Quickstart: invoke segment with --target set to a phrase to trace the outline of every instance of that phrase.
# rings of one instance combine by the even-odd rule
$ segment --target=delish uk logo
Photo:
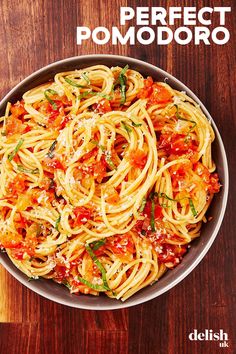
[[[220,328],[219,332],[215,332],[211,329],[205,329],[205,331],[203,332],[198,332],[197,328],[196,330],[195,328],[189,335],[189,339],[192,341],[219,341],[219,346],[222,347],[229,347],[228,338],[228,334],[221,329]]]

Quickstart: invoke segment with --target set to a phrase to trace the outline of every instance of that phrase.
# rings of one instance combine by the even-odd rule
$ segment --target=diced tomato
[[[219,177],[217,173],[215,173],[211,174],[207,168],[200,162],[197,162],[193,167],[194,171],[199,175],[206,184],[206,186],[207,190],[211,193],[218,193],[220,189],[221,186],[219,182]]]
[[[179,156],[185,154],[191,153],[195,151],[197,151],[197,147],[196,143],[192,138],[186,139],[186,135],[182,134],[174,134],[170,133],[172,134],[163,134],[160,136],[159,149],[163,149],[167,154],[171,155],[175,155]]]
[[[24,101],[22,100],[23,101],[19,101],[12,105],[10,109],[11,112],[14,117],[17,118],[25,114],[27,114],[27,112],[24,107]]]
[[[17,118],[12,115],[8,117],[6,121],[6,133],[7,135],[22,134],[24,133],[27,127],[27,125],[23,123],[22,122],[21,120]]]
[[[112,110],[111,106],[110,101],[106,99],[102,99],[98,104],[94,104],[93,107],[94,111],[100,113],[104,114],[111,111]]]
[[[180,261],[181,260],[183,255],[185,254],[187,250],[187,246],[185,245],[174,245],[165,243],[161,245],[161,251],[158,255],[158,260],[160,263],[164,263],[168,268],[172,268],[176,266]]]
[[[18,260],[22,260],[25,258],[23,258],[25,251],[25,250],[21,248],[22,249],[12,249],[11,252],[11,256],[16,259]]]
[[[60,130],[65,128],[67,124],[71,119],[68,115],[64,117],[62,121],[60,126]]]
[[[143,151],[139,149],[135,150],[132,150],[129,155],[129,160],[131,165],[138,168],[143,169],[145,167],[147,160],[147,154]]]
[[[141,89],[137,96],[139,98],[144,99],[150,97],[150,96],[152,92],[153,79],[149,76],[150,77],[146,77],[148,78],[144,80],[144,88]]]
[[[53,158],[45,157],[44,160],[44,164],[52,170],[57,169],[65,170],[65,168],[61,161],[58,158],[54,157]]]
[[[65,265],[57,264],[54,269],[55,273],[54,278],[55,276],[56,281],[61,282],[66,279],[66,278],[69,274],[69,267],[68,269]]]
[[[7,249],[20,248],[22,243],[22,236],[18,234],[14,235],[7,235],[7,237],[4,233],[4,235],[1,235],[1,243],[0,241],[1,246]]]
[[[172,98],[171,94],[164,86],[157,84],[153,84],[152,88],[153,90],[153,91],[149,99],[149,103],[150,105],[155,104],[165,103],[170,102]]]
[[[82,163],[83,162],[86,160],[88,160],[92,157],[97,155],[98,149],[97,147],[93,147],[95,148],[93,149],[84,155],[81,159]]]
[[[173,168],[171,170],[171,176],[173,188],[175,189],[179,187],[179,182],[181,182],[185,180],[186,176],[186,167],[182,166],[177,169],[174,168],[174,165]]]
[[[76,219],[74,222],[74,226],[79,226],[87,223],[87,221],[92,219],[92,212],[91,210],[87,208],[82,206],[83,207],[78,207],[74,208],[73,212],[74,212]]]
[[[111,186],[106,188],[106,195],[107,195],[105,199],[107,203],[114,204],[118,203],[120,199],[120,198],[119,194],[114,187]]]
[[[125,255],[128,253],[132,254],[136,251],[135,250],[134,244],[132,238],[129,234],[125,234],[123,235],[119,235],[112,237],[108,238],[106,244],[106,248],[110,249],[114,254],[121,255]]]
[[[220,185],[219,181],[219,177],[217,173],[214,173],[210,175],[210,182],[208,186],[208,189],[210,193],[218,193],[220,190],[221,185]]]
[[[154,213],[155,219],[162,219],[163,217],[162,211],[162,207],[158,204],[155,204],[155,209]],[[152,203],[149,199],[146,204],[143,212],[144,215],[147,215],[148,218],[151,218],[151,211],[152,207]]]
[[[27,219],[24,217],[23,217],[21,213],[16,213],[15,218],[16,224],[17,222],[17,227],[25,229],[27,225]]]
[[[144,82],[144,88],[140,90],[140,91],[137,96],[139,98],[148,98],[148,105],[161,104],[169,102],[171,102],[172,98],[172,96],[170,92],[162,85],[157,83],[153,83],[153,79],[149,76]]]
[[[9,192],[13,194],[15,196],[19,195],[17,194],[22,194],[27,188],[27,183],[25,179],[25,175],[21,173],[19,173],[14,177],[13,181],[12,181],[8,184],[8,188]]]
[[[94,177],[97,179],[98,183],[101,183],[103,179],[106,175],[106,171],[107,165],[104,157],[99,161],[94,164]]]

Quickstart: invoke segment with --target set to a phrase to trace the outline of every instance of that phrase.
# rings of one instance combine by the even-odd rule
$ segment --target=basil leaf
[[[110,290],[110,289],[107,282],[106,277],[106,271],[105,269],[96,256],[93,252],[93,251],[89,245],[87,244],[85,247],[88,253],[92,259],[93,261],[100,271],[102,275],[102,279],[103,281],[104,287],[106,290]]]
[[[54,226],[57,231],[59,231],[59,228],[58,230],[61,218],[61,214],[56,220],[55,225],[56,226]]]
[[[190,134],[194,129],[197,125],[197,123],[195,121],[186,119],[180,116],[179,112],[179,108],[178,105],[174,104],[176,105],[174,105],[176,109],[176,116],[178,120],[180,120],[193,123],[193,126],[189,128],[189,130],[185,139],[185,141],[187,140]]]
[[[87,86],[77,84],[77,83],[70,79],[66,77],[63,79],[69,84],[74,87],[80,88],[84,88]]]
[[[121,90],[121,99],[120,104],[123,105],[126,101],[126,79],[127,79],[125,75],[125,74],[129,67],[128,63],[121,71],[119,77],[120,86]]]
[[[49,153],[48,151],[47,155],[49,158],[53,158],[54,156],[53,152],[54,152],[57,142],[57,140],[55,140],[52,144],[49,149]]]
[[[94,140],[90,142],[95,145],[101,149],[103,153],[104,152],[106,151],[106,148],[102,145],[100,145],[97,141]]]
[[[24,142],[23,138],[22,140],[21,138],[18,143],[14,149],[13,152],[8,155],[8,160],[11,162],[16,155],[20,149],[22,145]]]
[[[128,134],[132,132],[132,128],[129,127],[125,122],[121,121],[121,123],[124,128],[127,132]]]
[[[142,123],[136,123],[132,121],[132,126],[137,127],[142,126]]]
[[[152,232],[155,232],[156,231],[155,224],[155,204],[154,199],[155,193],[153,193],[150,195],[151,205],[151,215],[150,224]]]
[[[141,205],[139,209],[139,211],[140,213],[144,211],[145,206],[147,202],[146,198],[144,197],[142,200]]]
[[[52,106],[54,110],[57,110],[58,108],[57,104],[48,96],[48,92],[49,93],[53,95],[57,95],[58,93],[55,91],[51,89],[48,89],[44,91],[44,95],[45,97],[49,102]]]
[[[93,246],[92,250],[95,251],[97,250],[106,243],[106,239],[100,239],[102,240],[95,241],[89,244],[92,245],[93,245]]]
[[[109,166],[114,170],[114,169],[117,170],[117,168],[109,156],[105,156],[105,159]]]
[[[194,206],[193,202],[191,198],[189,198],[189,203],[193,216],[196,217],[198,213],[197,212]]]
[[[100,291],[104,291],[109,290],[111,289],[107,289],[104,287],[99,285],[93,284],[85,279],[79,276],[78,275],[78,280],[82,283],[89,287],[90,288],[94,290]]]
[[[162,197],[168,199],[168,200],[178,202],[182,200],[187,199],[189,200],[189,203],[193,216],[196,217],[198,213],[197,212],[194,206],[192,199],[188,197],[185,197],[177,199],[173,199],[169,197],[164,193],[156,193],[158,197]],[[162,206],[164,206],[163,204]]]
[[[87,75],[85,74],[87,73],[82,73],[81,76],[88,84],[89,85],[90,85],[90,81]]]
[[[32,174],[37,174],[39,173],[39,169],[38,168],[32,169],[23,168],[25,167],[21,165],[17,165],[17,168],[20,172]]]

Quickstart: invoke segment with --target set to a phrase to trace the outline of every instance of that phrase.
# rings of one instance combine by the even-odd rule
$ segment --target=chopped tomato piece
[[[27,114],[27,112],[24,107],[24,101],[22,100],[23,101],[19,101],[12,105],[10,109],[11,112],[14,117],[19,117],[25,114]]]
[[[24,255],[27,254],[29,256],[33,256],[34,254],[34,250],[32,248],[25,245],[21,245],[20,248],[15,248],[11,249],[11,256],[14,258],[18,260],[22,260],[24,259]]]
[[[62,121],[60,126],[60,130],[65,128],[67,124],[71,119],[69,116],[65,116]]]
[[[147,154],[143,151],[139,149],[135,150],[132,150],[129,155],[130,164],[135,167],[142,169],[145,167],[147,160]]]
[[[160,245],[160,251],[161,251],[158,255],[158,260],[160,263],[164,263],[168,268],[172,268],[176,266],[180,261],[181,260],[183,255],[185,254],[187,250],[187,246],[185,245],[179,245],[165,244],[167,243]]]
[[[92,219],[92,212],[91,210],[87,208],[82,206],[83,207],[78,207],[74,208],[74,212],[76,219],[74,222],[74,226],[79,226],[87,223],[87,221]]]
[[[58,158],[54,157],[53,158],[45,157],[44,162],[44,164],[52,170],[57,169],[65,170],[65,168],[62,163]]]
[[[136,251],[135,250],[134,244],[132,238],[129,234],[126,234],[122,235],[118,235],[114,237],[108,238],[108,239],[106,243],[106,248],[109,248],[114,254],[121,255],[125,255],[128,253],[132,254]]]
[[[153,84],[152,88],[153,90],[153,91],[149,99],[149,103],[150,105],[154,104],[165,103],[170,102],[172,97],[170,92],[163,86],[158,84]]]
[[[114,204],[118,203],[120,199],[119,193],[117,192],[115,188],[111,186],[112,187],[107,187],[106,190],[106,195],[107,195],[105,199],[107,203]]]
[[[69,274],[69,267],[68,269],[65,265],[57,264],[54,269],[55,273],[55,280],[59,282],[61,282],[66,279],[66,278]]]
[[[199,175],[206,184],[206,186],[207,190],[211,193],[218,193],[220,189],[219,177],[217,173],[215,173],[211,174],[207,168],[200,162],[197,162],[193,167],[194,171]]]
[[[21,120],[17,118],[12,115],[8,117],[6,121],[6,134],[9,135],[19,134],[23,134],[27,128],[27,125],[23,123],[22,122]]]
[[[144,88],[141,89],[137,96],[139,98],[144,99],[150,97],[150,96],[152,92],[153,79],[149,76],[150,77],[146,77],[148,78],[144,80]]]
[[[155,219],[162,219],[163,217],[162,211],[162,207],[158,204],[155,204],[155,208],[154,215]],[[152,207],[152,203],[149,199],[146,204],[143,212],[145,216],[146,214],[148,218],[151,218],[151,211]]]
[[[21,213],[16,213],[15,216],[15,222],[17,223],[17,227],[20,228],[21,228],[25,229],[27,225],[27,219],[24,217],[23,217]]]
[[[184,165],[180,167],[176,169],[175,170],[175,166],[172,167],[171,172],[172,172],[171,174],[172,184],[174,189],[178,188],[180,183],[184,181],[186,177],[186,172],[187,166]]]
[[[9,192],[13,194],[15,196],[19,195],[17,194],[22,194],[27,188],[27,183],[25,179],[25,175],[21,173],[19,173],[14,177],[13,181],[12,181],[8,184],[8,188]]]
[[[93,149],[84,155],[81,159],[82,162],[86,160],[88,160],[92,157],[97,155],[98,149],[99,148],[95,147]]]
[[[94,111],[100,113],[104,114],[111,111],[112,110],[111,106],[110,101],[106,99],[102,99],[98,104],[93,105]]]
[[[97,179],[98,183],[101,183],[103,179],[106,175],[106,169],[107,165],[106,162],[104,158],[101,158],[101,160],[95,163],[94,166],[94,177]]]
[[[157,83],[153,83],[153,79],[149,76],[144,82],[144,88],[141,89],[137,96],[138,98],[142,98],[143,99],[148,98],[148,105],[160,104],[169,102],[172,100],[172,96],[168,89],[162,85]]]
[[[186,135],[182,134],[162,134],[160,137],[159,149],[163,149],[167,154],[172,155],[177,155],[179,156],[185,154],[191,153],[195,151],[197,151],[197,146],[195,141],[194,140],[190,138],[186,139]]]

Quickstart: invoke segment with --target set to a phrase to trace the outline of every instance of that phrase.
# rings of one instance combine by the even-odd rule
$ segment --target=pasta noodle
[[[214,194],[221,189],[211,154],[211,145],[214,139],[214,133],[209,122],[197,104],[183,92],[172,89],[167,83],[153,81],[151,77],[145,78],[138,72],[127,67],[108,68],[102,64],[82,69],[56,74],[53,80],[24,93],[21,101],[7,105],[5,115],[1,119],[0,153],[1,157],[0,174],[0,248],[8,254],[14,264],[29,277],[35,279],[43,277],[65,285],[74,293],[98,295],[103,292],[110,297],[124,301],[141,289],[157,281],[166,271],[178,265],[193,239],[199,236],[202,223],[207,221],[206,213]]]

